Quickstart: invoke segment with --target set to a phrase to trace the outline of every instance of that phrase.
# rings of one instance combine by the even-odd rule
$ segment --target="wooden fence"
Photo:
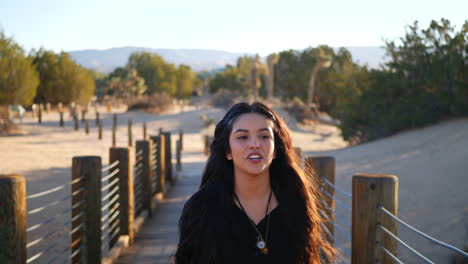
[[[348,193],[335,185],[335,158],[328,156],[307,156],[305,160],[306,172],[310,177],[314,177],[321,187],[322,198],[319,210],[325,221],[322,227],[327,239],[330,243],[335,244],[334,236],[338,233],[351,243],[351,249],[350,253],[341,246],[341,255],[338,262],[342,263],[363,264],[380,263],[384,264],[403,263],[398,257],[397,250],[397,245],[404,247],[423,263],[434,264],[431,260],[406,243],[398,237],[398,226],[406,228],[418,235],[432,242],[436,245],[444,247],[456,253],[460,257],[468,261],[468,253],[436,239],[413,227],[398,217],[398,177],[393,175],[379,174],[364,174],[360,173],[352,175],[352,193]],[[351,222],[344,217],[343,212],[351,213]],[[351,200],[351,207],[347,206],[343,199]],[[351,229],[351,236],[342,227],[346,226]],[[340,195],[339,200],[336,194]],[[339,206],[341,210],[336,210]]]
[[[171,132],[165,132],[136,141],[135,147],[112,147],[109,151],[109,165],[104,166],[100,156],[87,156],[73,157],[71,179],[69,183],[35,194],[26,194],[26,177],[18,175],[0,175],[0,263],[61,263],[65,260],[72,263],[114,263],[123,248],[133,243],[134,235],[140,228],[146,217],[152,215],[152,211],[169,187],[177,182],[178,174],[182,167],[181,156],[183,131],[179,131],[179,138],[176,142],[176,170],[172,171]],[[70,215],[71,221],[67,222],[70,237],[70,241],[63,240],[63,236],[55,241],[47,241],[51,234],[59,233],[63,230],[54,230],[44,237],[28,242],[27,233],[51,222],[56,215],[28,227],[27,215],[33,212],[49,209],[61,201],[70,201],[70,207],[64,212]],[[46,196],[66,187],[71,188],[71,195],[39,208],[26,212],[26,200]],[[51,246],[32,256],[27,255],[28,250],[45,241],[50,242]],[[63,252],[50,255],[54,247],[68,243]]]

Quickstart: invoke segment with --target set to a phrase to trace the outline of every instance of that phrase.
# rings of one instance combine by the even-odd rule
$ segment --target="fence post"
[[[81,111],[81,122],[84,123],[86,119],[86,115],[87,111],[85,106]]]
[[[115,147],[116,145],[116,137],[117,121],[117,114],[114,114],[113,117],[112,134],[112,146]]]
[[[26,245],[26,182],[24,176],[16,175],[0,175],[0,263],[10,264],[25,264],[27,256]]]
[[[151,156],[152,144],[151,140],[137,140],[136,152],[142,152],[142,170],[140,179],[142,188],[142,197],[143,209],[147,210],[149,216],[152,216],[152,178],[153,172],[151,162]]]
[[[89,134],[89,120],[87,119],[85,119],[85,133],[88,134]]]
[[[75,115],[73,115],[74,124],[74,128],[76,132],[79,128],[79,125],[77,116]]]
[[[134,231],[133,227],[134,215],[134,198],[133,175],[134,160],[132,148],[110,148],[110,160],[109,164],[111,164],[118,160],[119,164],[115,167],[119,169],[118,178],[119,176],[119,188],[120,214],[119,212],[120,220],[120,226],[121,234],[129,236],[129,243],[133,245],[134,237]]]
[[[180,150],[183,150],[183,137],[184,133],[183,130],[179,130],[179,136],[180,146]]]
[[[397,242],[387,235],[378,230],[378,224],[382,225],[397,236],[397,222],[379,212],[378,205],[381,205],[395,215],[397,215],[398,205],[398,179],[395,175],[375,174],[354,174],[352,181],[352,264],[368,264],[377,262],[384,264],[394,263],[392,259],[376,246],[377,241],[396,256]]]
[[[102,171],[101,157],[97,156],[83,156],[79,157],[73,157],[72,166],[72,180],[80,179],[84,204],[82,205],[84,218],[82,230],[81,242],[84,246],[82,249],[82,259],[86,263],[101,263],[102,253],[101,247],[102,243],[101,238],[101,210],[102,206],[101,195],[101,177]]]
[[[101,140],[102,140],[102,123],[103,122],[99,121],[98,128],[98,139]]]
[[[64,116],[63,111],[61,111],[59,112],[60,116],[60,120],[59,123],[60,127],[63,127],[64,125]]]
[[[332,236],[325,234],[328,240],[332,245],[334,242],[334,238],[332,237],[334,234],[334,229],[333,224],[335,220],[334,209],[335,211],[335,202],[333,198],[331,198],[335,196],[335,192],[334,188],[324,182],[324,178],[333,184],[335,184],[335,161],[334,157],[328,156],[308,156],[306,159],[306,169],[309,175],[317,177],[317,182],[323,186],[322,191],[325,205],[320,203],[320,209],[326,216],[330,220],[324,224]]]
[[[165,174],[166,176],[165,169],[165,164],[166,166],[165,159],[165,138],[164,134],[161,134],[157,136],[152,136],[150,137],[152,141],[156,144],[156,179],[157,183],[156,188],[156,193],[161,192],[164,198],[165,192]]]
[[[182,145],[180,139],[176,141],[176,168],[177,172],[180,172],[182,168],[181,165],[181,151]]]
[[[143,140],[146,140],[147,138],[147,126],[145,121],[143,124]]]
[[[112,146],[115,147],[116,145],[116,128],[114,125],[112,128]]]
[[[168,181],[173,185],[174,184],[176,180],[173,176],[172,165],[172,161],[171,136],[171,132],[163,132],[164,136],[165,144],[164,143],[165,155],[165,176]]]
[[[38,106],[38,123],[42,123],[42,103],[39,103]]]
[[[129,119],[128,122],[128,146],[131,147],[132,145],[132,140],[133,142],[132,135],[132,119]]]
[[[99,112],[96,112],[96,125],[98,126],[100,122],[100,116]]]

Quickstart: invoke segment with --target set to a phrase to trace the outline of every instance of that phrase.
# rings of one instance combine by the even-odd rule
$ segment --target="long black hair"
[[[250,103],[242,102],[232,106],[216,127],[214,137],[210,147],[210,155],[203,173],[198,192],[186,203],[179,222],[180,236],[176,258],[176,264],[195,263],[225,263],[227,258],[232,254],[229,238],[224,237],[224,230],[229,227],[222,213],[233,206],[234,180],[234,172],[233,161],[226,158],[226,153],[230,153],[229,138],[234,123],[241,115],[249,113],[257,113],[272,121],[274,125],[273,129],[276,155],[269,168],[271,186],[281,206],[282,212],[289,217],[284,218],[287,230],[289,230],[291,250],[296,258],[294,263],[320,263],[320,255],[331,258],[335,255],[335,249],[322,238],[320,223],[324,221],[320,216],[318,210],[320,198],[317,185],[312,178],[307,176],[301,168],[300,163],[292,142],[289,130],[282,118],[267,106],[258,102]]]

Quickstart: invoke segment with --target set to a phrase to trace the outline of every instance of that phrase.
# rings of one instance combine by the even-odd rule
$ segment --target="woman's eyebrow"
[[[246,129],[238,128],[240,129],[235,130],[234,134],[235,133],[242,132],[250,132]],[[268,128],[262,128],[257,130],[260,132],[263,131],[270,131],[270,129]]]
[[[243,132],[248,132],[248,130],[244,129],[237,129],[237,131],[236,129],[234,133]]]

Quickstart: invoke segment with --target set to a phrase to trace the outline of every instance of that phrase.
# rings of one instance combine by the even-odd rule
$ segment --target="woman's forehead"
[[[274,125],[272,121],[263,115],[256,113],[248,113],[240,115],[233,124],[232,131],[233,132],[234,132],[239,129],[250,130],[256,131],[260,129],[266,128],[273,129]]]

